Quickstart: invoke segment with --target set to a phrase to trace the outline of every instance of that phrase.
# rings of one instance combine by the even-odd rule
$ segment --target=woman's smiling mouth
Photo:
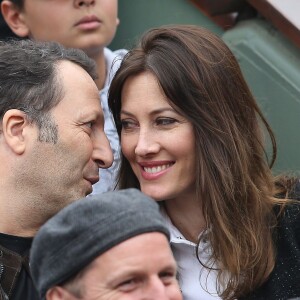
[[[174,164],[172,163],[173,164],[169,164],[153,167],[143,167],[144,171],[148,173],[151,173],[152,174],[160,172],[169,168]]]

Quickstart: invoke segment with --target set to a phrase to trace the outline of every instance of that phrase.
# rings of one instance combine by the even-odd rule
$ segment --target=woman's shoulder
[[[281,217],[279,222],[284,224],[281,225],[288,226],[292,226],[291,229],[300,231],[300,180],[296,179],[297,180],[294,180],[293,184],[289,186],[289,188],[287,191],[287,197],[286,197],[288,200],[284,207],[282,211],[282,217]],[[299,240],[300,238],[300,232],[299,233]]]
[[[281,226],[281,227],[285,227],[285,228],[298,233],[299,246],[300,244],[300,200],[296,198],[293,202],[286,204],[285,208],[279,221]]]
[[[279,204],[274,207],[276,215],[278,216],[278,222],[274,232],[274,242],[276,249],[276,260],[274,268],[268,279],[261,287],[254,291],[248,296],[241,299],[253,300],[272,299],[276,300],[283,299],[290,299],[300,296],[300,287],[299,283],[300,279],[300,184],[299,180],[288,181],[279,181],[278,185],[280,193],[276,194],[276,198],[283,199],[288,199],[285,204]]]
[[[280,205],[276,205],[274,209],[275,209],[275,213],[283,218],[283,220],[290,221],[296,221],[300,222],[300,179],[293,177],[294,178],[282,177],[275,183],[278,190],[275,197],[279,199],[287,199],[286,203],[281,203]]]
[[[299,178],[286,178],[283,180],[277,182],[278,186],[283,188],[281,189],[283,192],[276,195],[277,198],[282,199],[286,199],[287,202],[279,204],[274,207],[275,212],[277,216],[278,223],[276,227],[276,231],[280,237],[279,240],[293,239],[296,244],[300,245],[300,182]]]
[[[287,196],[288,199],[284,205],[285,206],[277,207],[276,211],[278,219],[278,223],[276,227],[276,231],[278,235],[278,240],[279,245],[289,243],[293,244],[299,251],[300,249],[300,181],[298,180],[289,188]]]
[[[300,202],[300,179],[298,178],[296,179],[294,179],[294,181],[291,186],[289,191],[288,192],[288,197],[291,199],[298,200],[298,205]]]
[[[297,177],[280,176],[275,179],[275,183],[276,191],[274,196],[277,198],[282,199],[287,198],[296,200],[300,200],[300,178],[298,177]]]

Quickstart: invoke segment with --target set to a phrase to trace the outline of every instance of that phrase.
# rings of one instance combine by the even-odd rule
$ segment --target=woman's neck
[[[198,241],[199,234],[206,228],[206,224],[204,218],[201,206],[201,201],[193,196],[184,196],[179,199],[172,199],[164,201],[164,206],[167,214],[176,228],[183,234],[185,238],[195,243],[199,242]]]

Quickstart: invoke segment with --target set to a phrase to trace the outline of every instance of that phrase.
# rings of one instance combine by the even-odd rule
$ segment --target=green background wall
[[[114,49],[123,48],[130,48],[141,34],[149,28],[167,24],[194,24],[205,27],[222,37],[235,54],[240,64],[247,81],[253,93],[275,133],[278,144],[278,158],[274,168],[274,172],[289,171],[300,174],[300,157],[299,153],[300,145],[300,136],[298,132],[300,128],[300,50],[265,21],[259,18],[241,22],[233,28],[225,32],[204,15],[192,4],[186,0],[119,0],[119,16],[121,22],[116,36],[110,48]]]
[[[294,46],[269,24],[262,20],[257,19],[239,23],[239,25],[228,31],[222,36],[224,41],[229,45],[238,59],[246,79],[260,106],[275,133],[278,147],[278,158],[275,167],[275,171],[284,171],[293,170],[299,174],[300,166],[300,157],[299,153],[300,147],[300,73],[300,50]]]
[[[183,24],[192,24],[205,26],[217,34],[221,35],[224,31],[206,17],[202,15],[198,9],[188,1],[184,0],[119,0],[119,17],[121,22],[114,40],[110,46],[112,49],[123,48],[130,48],[135,41],[143,32],[152,27],[156,27],[162,25],[178,23]]]

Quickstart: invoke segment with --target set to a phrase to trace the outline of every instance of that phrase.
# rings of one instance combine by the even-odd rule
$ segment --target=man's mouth
[[[95,176],[86,178],[84,178],[92,184],[92,185],[98,182],[99,180],[99,176]]]

